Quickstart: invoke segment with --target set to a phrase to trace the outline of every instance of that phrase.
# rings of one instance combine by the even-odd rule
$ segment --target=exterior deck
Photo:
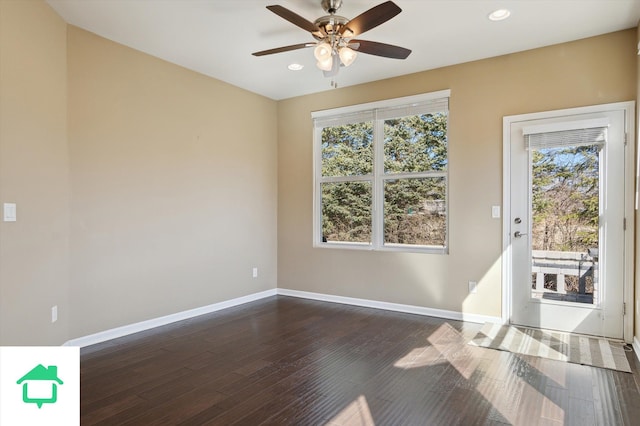
[[[598,256],[597,249],[590,249],[585,252],[548,251],[532,250],[532,297],[553,300],[592,304],[597,300],[598,276]]]

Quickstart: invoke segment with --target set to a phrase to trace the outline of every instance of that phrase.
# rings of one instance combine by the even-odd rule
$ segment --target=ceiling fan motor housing
[[[321,33],[313,33],[313,36],[318,40],[323,40],[328,37],[331,38],[333,37],[342,38],[343,36],[339,34],[340,29],[348,23],[350,20],[344,17],[332,14],[317,19],[314,23],[316,26],[322,30]]]
[[[342,5],[342,0],[321,0],[321,5],[324,10],[328,13],[333,14],[335,14],[337,11]]]

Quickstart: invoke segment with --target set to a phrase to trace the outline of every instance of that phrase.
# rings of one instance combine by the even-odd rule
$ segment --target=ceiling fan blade
[[[391,1],[387,1],[368,10],[350,21],[340,29],[340,34],[344,35],[345,31],[349,30],[354,34],[349,36],[354,37],[382,24],[400,13],[402,9]]]
[[[263,56],[273,54],[290,51],[304,48],[311,47],[316,45],[316,43],[303,43],[281,47],[252,53],[252,55],[257,56]]]
[[[401,47],[383,43],[363,40],[351,40],[349,46],[358,52],[378,56],[396,59],[406,59],[412,51],[408,49]]]
[[[304,18],[288,9],[285,8],[279,5],[273,5],[269,6],[266,6],[266,8],[284,19],[305,30],[312,33],[321,31],[316,25]]]

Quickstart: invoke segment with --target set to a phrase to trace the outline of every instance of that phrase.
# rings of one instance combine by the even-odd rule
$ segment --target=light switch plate
[[[500,206],[492,206],[492,218],[496,219],[501,217]]]
[[[7,222],[14,222],[16,221],[17,211],[16,204],[14,203],[4,203],[3,208],[4,221]]]

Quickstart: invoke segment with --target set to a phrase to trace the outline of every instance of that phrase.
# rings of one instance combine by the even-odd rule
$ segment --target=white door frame
[[[510,126],[514,122],[541,119],[572,115],[594,113],[606,111],[625,110],[625,163],[624,210],[626,225],[626,229],[624,233],[624,266],[623,299],[626,306],[625,314],[623,318],[623,337],[625,342],[629,343],[633,341],[634,304],[633,296],[634,284],[634,266],[635,260],[634,249],[635,165],[635,145],[634,141],[635,129],[635,101],[623,102],[542,112],[503,117],[503,214],[502,235],[503,239],[502,270],[502,322],[508,324],[511,316],[512,258],[510,229],[511,213],[511,167],[510,160],[511,138]]]

